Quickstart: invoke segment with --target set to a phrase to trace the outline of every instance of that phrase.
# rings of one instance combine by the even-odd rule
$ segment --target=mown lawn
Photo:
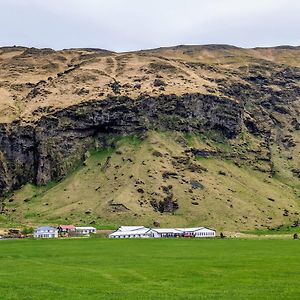
[[[237,240],[155,239],[117,240],[96,239],[60,240],[22,240],[0,241],[0,299],[56,300],[97,299],[251,299],[300,299],[300,240]]]

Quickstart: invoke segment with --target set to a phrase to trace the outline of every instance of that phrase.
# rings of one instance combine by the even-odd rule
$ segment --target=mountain
[[[204,225],[223,230],[239,230],[276,227],[285,224],[298,224],[300,192],[300,48],[288,46],[247,49],[226,45],[181,46],[124,53],[118,53],[94,48],[54,50],[19,47],[4,47],[0,49],[0,224],[85,223],[103,225],[136,224],[170,226]]]

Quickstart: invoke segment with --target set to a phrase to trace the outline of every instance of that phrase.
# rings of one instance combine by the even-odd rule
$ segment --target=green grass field
[[[22,240],[0,241],[0,299],[32,300],[39,299],[71,300],[82,299],[235,299],[300,299],[299,283],[300,279],[300,242],[292,240],[229,240],[155,239],[118,240],[96,239],[60,240]]]

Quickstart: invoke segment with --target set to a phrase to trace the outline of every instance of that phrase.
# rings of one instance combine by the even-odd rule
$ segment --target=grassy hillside
[[[298,299],[300,295],[298,286],[300,262],[298,253],[300,244],[298,241],[268,240],[200,240],[182,239],[140,240],[78,239],[80,240],[50,240],[0,241],[1,252],[0,285],[1,299],[5,300],[46,299],[44,300],[111,299],[227,299],[233,300],[248,299]]]
[[[0,224],[53,224],[62,223],[95,224],[99,227],[115,227],[122,224],[140,224],[151,226],[158,223],[162,226],[208,226],[220,230],[238,230],[271,228],[284,224],[292,224],[297,220],[300,212],[299,201],[299,181],[294,178],[291,173],[284,172],[279,156],[274,154],[278,159],[273,167],[277,170],[274,177],[267,171],[261,172],[264,168],[268,170],[268,165],[263,161],[251,161],[241,162],[240,157],[246,150],[245,141],[254,149],[260,142],[259,138],[243,134],[235,140],[227,140],[215,131],[200,135],[171,132],[153,132],[148,133],[146,138],[131,136],[120,138],[111,138],[112,147],[99,151],[94,151],[86,155],[86,160],[64,179],[58,182],[52,182],[45,186],[37,187],[29,183],[5,199],[7,217],[0,219]],[[201,149],[215,155],[208,157],[193,155],[189,149]],[[237,158],[227,157],[233,150],[238,153]]]

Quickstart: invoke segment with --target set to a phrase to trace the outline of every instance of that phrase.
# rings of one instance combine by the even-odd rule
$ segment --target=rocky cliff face
[[[40,185],[62,178],[82,160],[86,151],[107,146],[106,142],[108,135],[123,135],[145,133],[150,129],[170,130],[190,132],[202,132],[208,129],[216,129],[221,131],[229,138],[233,138],[241,131],[243,120],[243,108],[241,104],[224,97],[217,97],[212,95],[192,94],[186,94],[179,97],[175,95],[164,95],[157,98],[144,96],[134,100],[127,97],[113,97],[105,100],[82,103],[43,117],[36,124],[24,125],[20,122],[1,125],[0,140],[1,161],[0,174],[0,187],[1,195],[18,188],[25,183],[30,182]]]
[[[35,176],[36,147],[35,140],[35,132],[33,126],[21,126],[15,122],[11,124],[1,124],[0,129],[0,141],[1,145],[0,156],[1,156],[0,163],[0,194],[3,195],[8,192],[16,189],[26,182],[34,180]]]

